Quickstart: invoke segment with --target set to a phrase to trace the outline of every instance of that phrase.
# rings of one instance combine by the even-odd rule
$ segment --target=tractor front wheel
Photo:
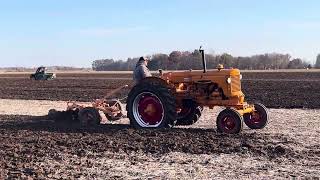
[[[221,133],[232,134],[236,134],[240,132],[242,130],[243,118],[236,110],[232,109],[226,109],[222,111],[218,115],[216,123],[217,125],[217,131]]]
[[[263,104],[257,103],[259,104],[254,104],[255,111],[253,113],[245,114],[244,115],[244,121],[247,126],[251,129],[261,129],[265,127],[266,126],[269,119],[268,112],[267,113],[267,109]]]

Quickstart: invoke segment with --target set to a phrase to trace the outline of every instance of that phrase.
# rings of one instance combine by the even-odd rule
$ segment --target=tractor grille
[[[241,91],[241,87],[240,76],[232,76],[231,79],[231,90],[232,92],[236,92]]]

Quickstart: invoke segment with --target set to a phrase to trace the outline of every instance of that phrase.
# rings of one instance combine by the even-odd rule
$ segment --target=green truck
[[[37,80],[51,80],[56,78],[56,74],[52,73],[48,73],[44,72],[46,71],[46,68],[42,66],[40,67],[38,67],[35,73],[30,75],[30,79]]]

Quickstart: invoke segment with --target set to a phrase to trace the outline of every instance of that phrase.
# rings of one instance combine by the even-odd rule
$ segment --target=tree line
[[[317,57],[316,65],[312,65],[305,61],[299,58],[292,58],[289,54],[269,53],[258,55],[251,56],[247,57],[234,57],[229,54],[225,53],[220,55],[206,54],[207,68],[211,69],[215,68],[218,64],[223,64],[225,68],[235,68],[249,70],[256,70],[279,69],[298,69],[309,68],[309,69],[313,67],[320,68],[320,53]],[[150,70],[156,70],[160,69],[167,70],[171,70],[202,69],[201,53],[197,50],[192,51],[194,52],[184,51],[174,51],[169,54],[165,54],[161,53],[152,55],[149,62],[148,66]],[[122,60],[105,59],[97,60],[93,61],[92,65],[92,69],[98,71],[129,71],[133,70],[139,58],[128,58],[126,61]]]

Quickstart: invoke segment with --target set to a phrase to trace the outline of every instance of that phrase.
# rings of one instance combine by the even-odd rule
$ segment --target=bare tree
[[[292,69],[307,68],[309,63],[298,58],[291,60],[291,56],[289,54],[269,53],[259,55],[255,55],[250,57],[234,57],[229,54],[225,53],[220,55],[210,54],[206,54],[207,67],[211,69],[215,68],[219,64],[223,64],[226,68],[253,69],[284,69],[288,68]],[[194,50],[193,52],[185,51],[172,51],[169,55],[165,54],[156,54],[152,55],[151,60],[148,67],[152,70],[162,69],[169,70],[179,70],[198,69],[202,69],[201,56],[198,50]],[[138,59],[139,58],[129,58],[125,61],[109,59],[96,60],[92,62],[92,66],[93,70],[101,71],[104,70],[133,70]],[[317,57],[316,67],[320,69],[320,53]]]

